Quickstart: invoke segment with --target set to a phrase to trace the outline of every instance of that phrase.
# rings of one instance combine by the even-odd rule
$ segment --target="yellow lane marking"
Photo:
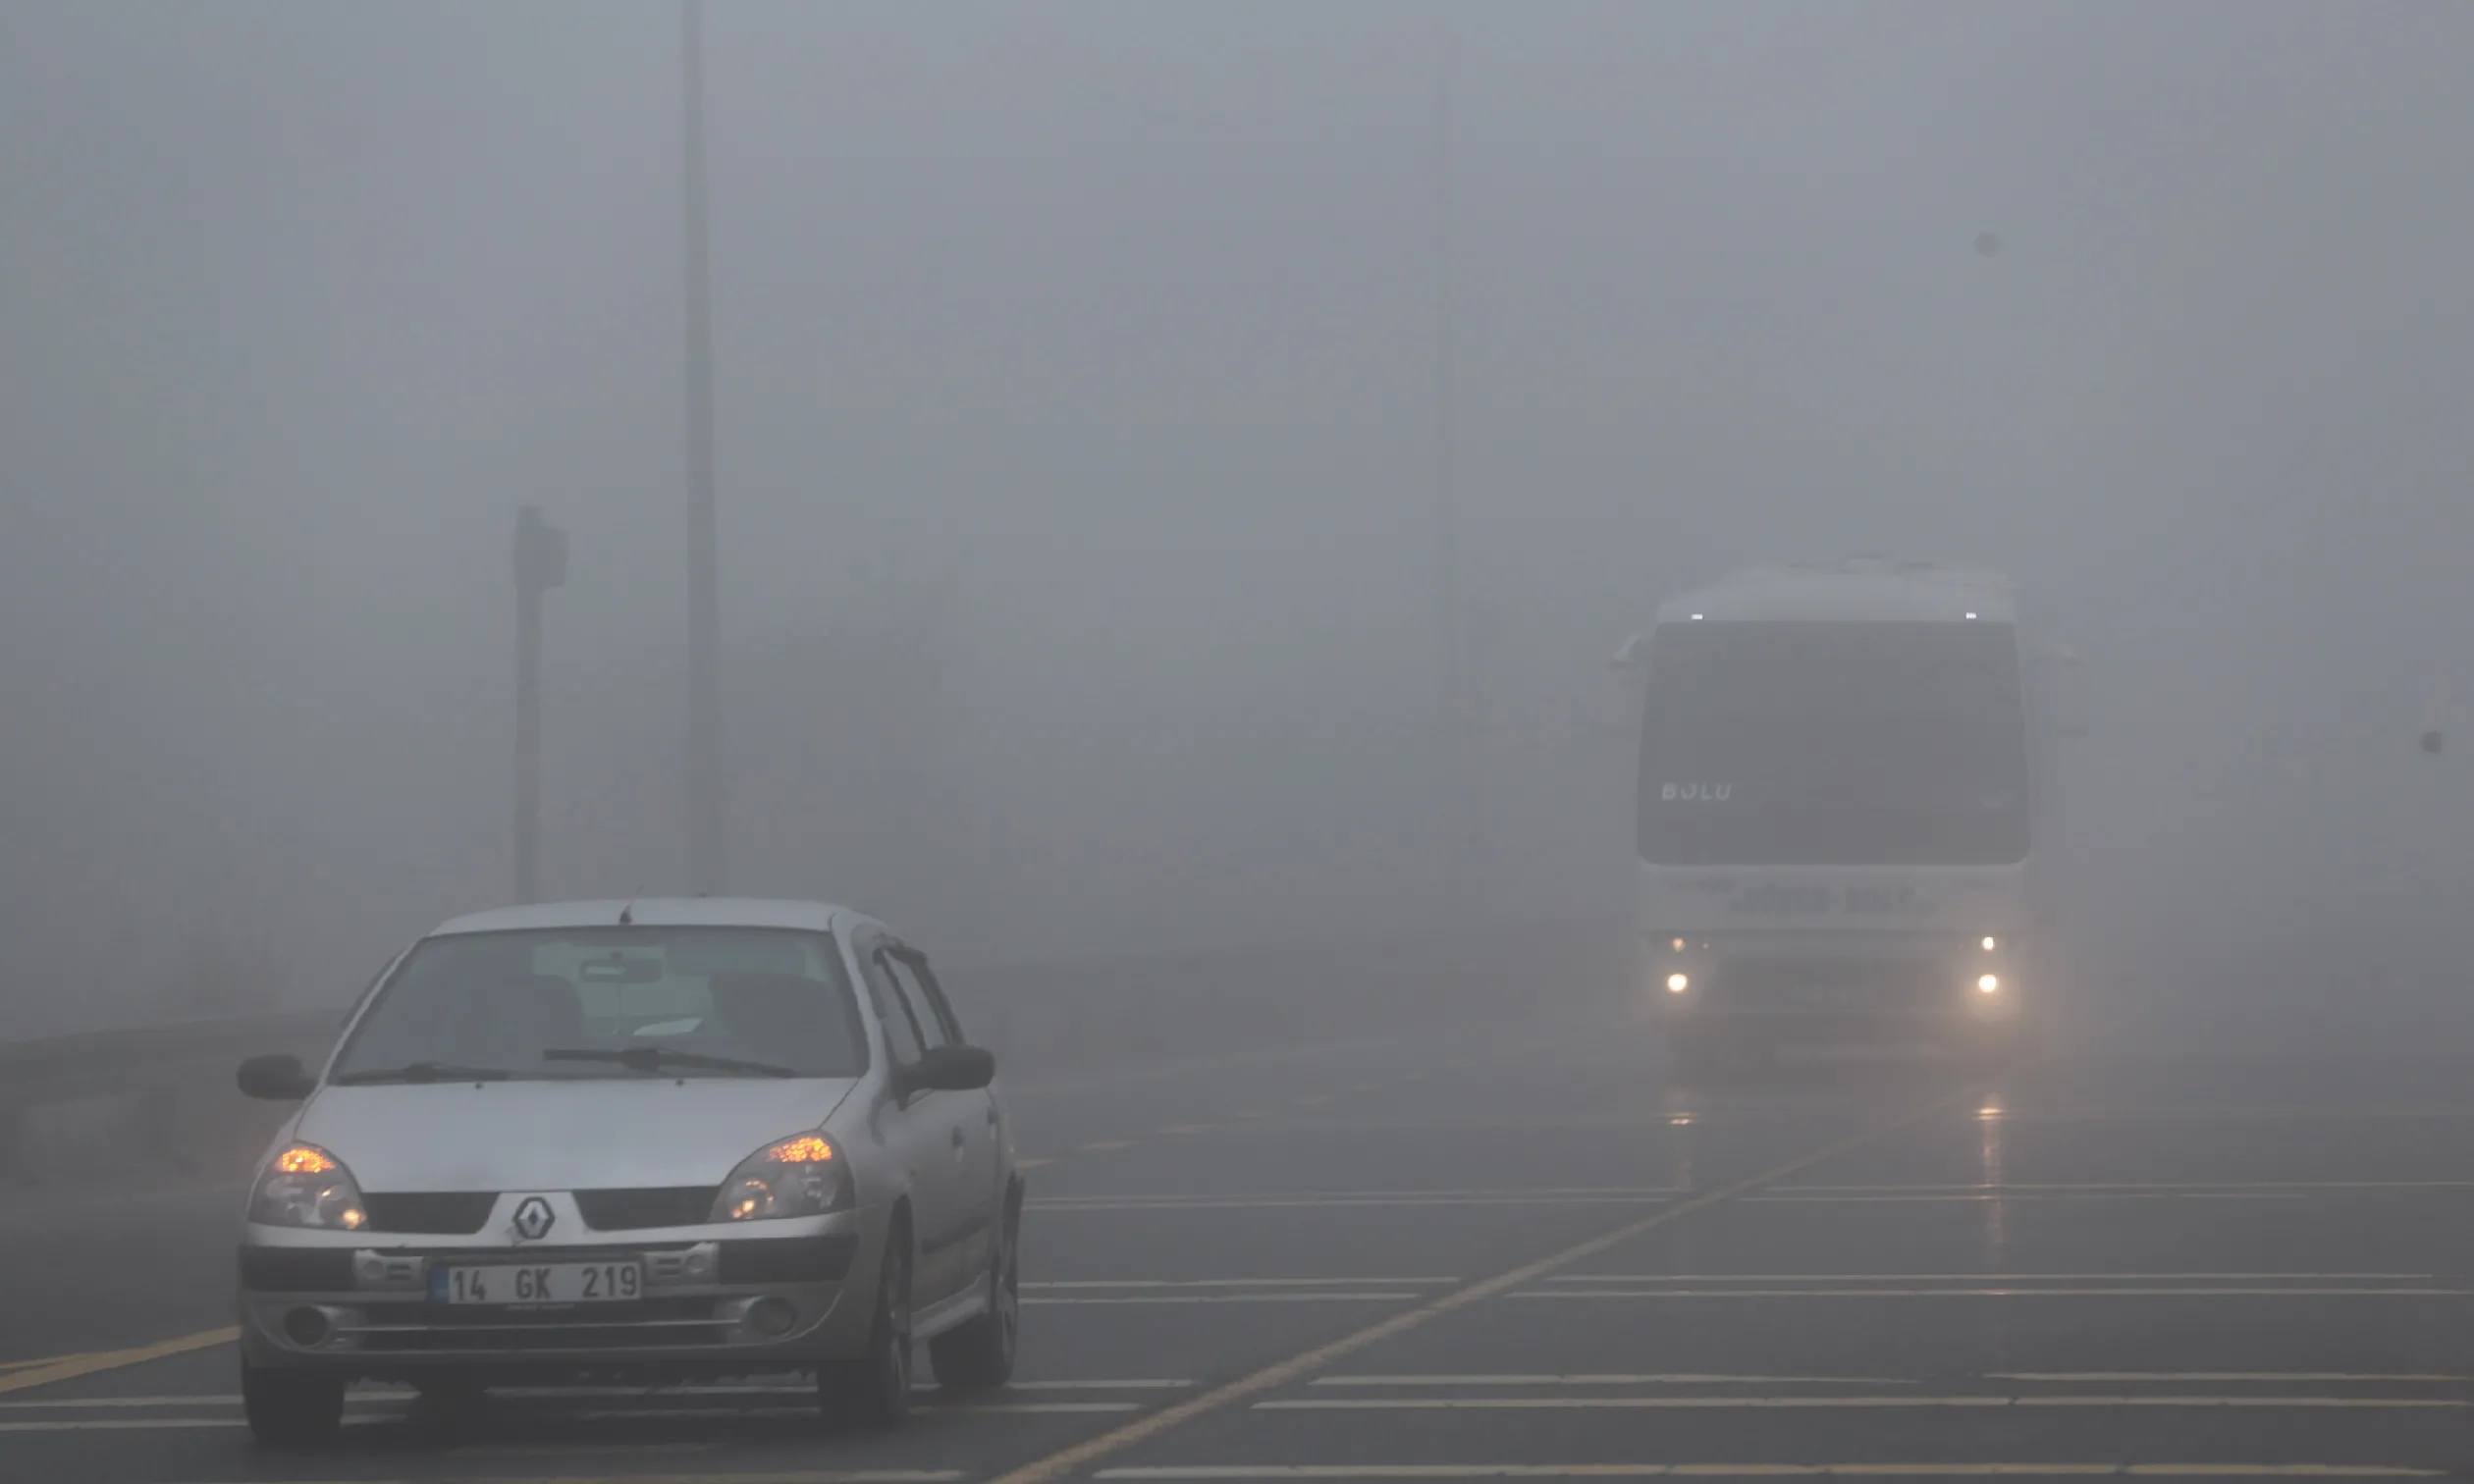
[[[1280,1399],[1255,1403],[1253,1411],[1517,1410],[1642,1410],[1953,1408],[1962,1409],[2044,1408],[2463,1409],[2474,1404],[2458,1399],[2246,1395],[2234,1396],[2043,1395],[2016,1397],[1999,1395],[1847,1397],[1849,1396],[1788,1396],[1729,1397],[1662,1396],[1577,1397],[1563,1396],[1319,1399]]]
[[[1838,1463],[1645,1463],[1248,1465],[1119,1467],[1098,1471],[1096,1479],[1156,1484],[1204,1484],[1208,1481],[1262,1480],[1404,1480],[1802,1477],[2202,1477],[2409,1478],[2447,1477],[2447,1470],[2370,1464],[2192,1462],[2150,1464],[2053,1462],[1903,1463],[1870,1461]]]
[[[1102,1459],[1174,1430],[1195,1419],[1235,1406],[1305,1378],[1342,1358],[1470,1307],[1513,1292],[1690,1215],[1737,1198],[1910,1127],[1958,1104],[1968,1090],[1963,1088],[1752,1176],[1619,1225],[1598,1236],[1433,1298],[1342,1337],[1308,1350],[1138,1419],[993,1477],[987,1484],[1046,1484],[1087,1470]]]
[[[0,1375],[0,1394],[28,1390],[233,1343],[240,1336],[237,1327],[227,1327],[124,1350],[62,1357]]]

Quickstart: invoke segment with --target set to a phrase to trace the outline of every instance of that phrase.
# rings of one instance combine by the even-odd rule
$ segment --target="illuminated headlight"
[[[749,1156],[733,1171],[717,1195],[708,1220],[716,1223],[817,1216],[848,1206],[853,1192],[846,1163],[834,1143],[819,1134],[802,1134],[779,1140]]]
[[[1690,980],[1687,975],[1680,973],[1669,974],[1666,980],[1666,987],[1670,993],[1681,994],[1689,990]]]
[[[1685,951],[1687,947],[1687,940],[1681,937],[1672,938],[1670,945],[1673,951],[1680,953]]]
[[[362,1231],[368,1220],[360,1192],[349,1171],[329,1152],[313,1144],[294,1143],[281,1150],[269,1163],[252,1190],[247,1218],[253,1223],[271,1226],[345,1231]]]
[[[2001,981],[1997,975],[1985,974],[1977,980],[1976,986],[1980,993],[1990,995],[1998,992],[2001,987]]]
[[[1999,939],[1991,934],[1981,938],[1981,948],[1988,953],[1997,951],[2000,945]]]

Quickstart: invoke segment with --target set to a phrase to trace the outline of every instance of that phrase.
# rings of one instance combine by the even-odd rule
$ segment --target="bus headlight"
[[[1991,974],[1983,974],[1976,981],[1976,987],[1979,992],[1986,995],[1998,994],[2003,984],[1998,976]]]
[[[1665,979],[1666,989],[1672,994],[1683,994],[1691,988],[1690,977],[1682,973],[1672,973]]]

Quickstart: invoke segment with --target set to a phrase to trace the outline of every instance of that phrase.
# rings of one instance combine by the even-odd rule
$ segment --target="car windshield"
[[[836,942],[828,934],[783,930],[700,928],[599,928],[498,932],[431,938],[414,949],[379,992],[337,1059],[332,1080],[345,1084],[462,1080],[769,1076],[852,1077],[867,1068],[866,1038]]]
[[[2009,624],[1930,622],[1741,622],[1673,624],[1660,630],[1652,646],[1640,764],[1640,850],[1644,861],[1677,865],[1977,865],[2016,862],[2028,848],[2030,765],[2016,639]]]

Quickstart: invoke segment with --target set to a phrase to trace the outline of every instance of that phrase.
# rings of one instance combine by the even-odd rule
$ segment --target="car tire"
[[[887,1431],[898,1427],[908,1415],[912,1377],[912,1243],[908,1224],[898,1218],[888,1231],[866,1350],[854,1359],[821,1367],[818,1378],[820,1407],[831,1426],[854,1431]]]
[[[991,1307],[983,1316],[930,1342],[930,1359],[940,1387],[956,1392],[993,1390],[1007,1384],[1015,1366],[1019,1330],[1019,1204],[1009,1200],[990,1271]]]
[[[346,1393],[345,1379],[310,1371],[261,1368],[242,1361],[242,1390],[245,1420],[253,1437],[260,1443],[280,1447],[308,1446],[332,1439],[340,1428]]]

